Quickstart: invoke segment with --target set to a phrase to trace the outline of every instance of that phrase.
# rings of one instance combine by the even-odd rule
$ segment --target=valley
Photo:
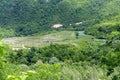
[[[0,80],[120,80],[120,0],[0,0]]]
[[[80,41],[84,41],[82,40],[88,41],[92,39],[93,37],[89,35],[85,35],[84,32],[85,31],[78,31],[79,35],[79,37],[80,38],[76,39],[75,31],[57,31],[57,32],[49,34],[43,35],[42,36],[40,35],[29,36],[23,37],[19,37],[5,38],[3,39],[3,43],[10,45],[10,46],[15,48],[16,46],[16,48],[19,47],[17,48],[21,47],[19,48],[23,47],[23,45],[27,47],[33,47],[31,46],[38,47],[42,47],[52,44],[76,44],[73,42]]]

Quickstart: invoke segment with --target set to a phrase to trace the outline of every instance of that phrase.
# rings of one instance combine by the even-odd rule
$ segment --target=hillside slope
[[[120,6],[120,1],[118,0],[112,0],[108,2],[107,3],[107,4],[103,6],[104,7],[100,9],[99,12],[102,12],[100,13],[104,16],[102,20],[98,23],[94,25],[93,26],[86,29],[86,33],[92,35],[96,36],[96,38],[110,38],[108,37],[115,36],[113,37],[118,36],[120,36],[120,9],[118,8],[120,8],[119,4]],[[120,39],[120,37],[116,37],[116,39]]]
[[[49,1],[41,0],[18,0],[20,1],[12,0],[1,0],[0,7],[1,11],[0,18],[0,25],[1,29],[0,30],[2,31],[4,27],[4,32],[6,29],[8,33],[6,33],[2,32],[0,35],[3,37],[17,36],[26,35],[30,35],[36,33],[50,30],[52,25],[59,23],[63,24],[65,29],[67,28],[67,29],[71,28],[77,30],[81,30],[81,26],[83,30],[84,29],[87,27],[92,27],[92,26],[100,23],[100,24],[105,21],[105,22],[109,21],[108,22],[112,20],[113,18],[114,22],[117,22],[116,18],[119,18],[120,14],[119,16],[120,1],[118,0],[47,0]],[[84,22],[82,21],[86,21],[84,24],[76,26],[71,26],[68,24],[71,24],[79,22]],[[12,33],[11,31],[12,29]],[[115,17],[116,16],[118,17]]]

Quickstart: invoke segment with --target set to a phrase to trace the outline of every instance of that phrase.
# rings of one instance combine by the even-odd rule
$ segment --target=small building
[[[76,25],[80,25],[84,22],[78,22],[76,23],[74,24]]]
[[[51,27],[54,28],[59,28],[63,26],[62,24],[55,24]]]

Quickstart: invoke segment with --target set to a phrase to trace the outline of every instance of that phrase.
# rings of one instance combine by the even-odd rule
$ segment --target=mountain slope
[[[116,33],[119,37],[120,35],[120,9],[118,8],[120,8],[119,4],[120,6],[120,1],[118,0],[110,0],[112,1],[108,1],[106,5],[103,6],[103,8],[101,8],[99,12],[101,12],[101,15],[103,15],[103,19],[98,23],[93,26],[86,29],[86,33],[92,35],[96,36],[98,38],[108,38],[114,34],[112,33]],[[120,37],[116,38],[119,39],[120,39]]]
[[[15,33],[11,36],[17,35],[15,36],[26,35],[30,35],[36,33],[50,30],[52,25],[58,23],[59,23],[63,24],[65,29],[67,28],[68,29],[72,27],[72,28],[76,30],[80,30],[81,27],[84,27],[81,29],[86,29],[86,27],[91,27],[98,24],[101,25],[102,23],[111,21],[112,18],[115,21],[113,22],[117,22],[116,18],[119,18],[120,10],[119,11],[120,5],[120,1],[118,0],[47,0],[49,1],[41,0],[18,0],[20,1],[12,0],[1,0],[0,7],[1,11],[0,18],[0,27],[6,29],[6,30],[13,29],[11,30]],[[69,26],[69,24],[71,24],[79,22],[84,22],[82,21],[86,21],[84,24],[76,26]],[[5,33],[1,34],[4,35],[4,34]],[[7,36],[2,36],[5,37]]]

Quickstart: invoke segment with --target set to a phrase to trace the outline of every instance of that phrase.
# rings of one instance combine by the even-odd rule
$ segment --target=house
[[[54,28],[59,28],[63,26],[62,24],[55,24],[51,27]]]
[[[74,24],[76,25],[80,25],[84,22],[78,22],[76,23]]]

